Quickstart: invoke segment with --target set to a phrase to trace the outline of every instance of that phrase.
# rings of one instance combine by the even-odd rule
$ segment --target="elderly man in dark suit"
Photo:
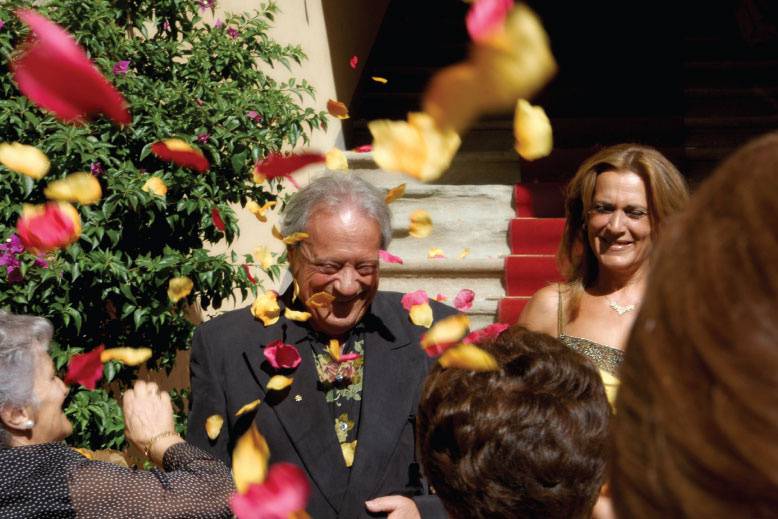
[[[192,406],[187,440],[229,463],[234,443],[254,422],[268,441],[272,462],[284,461],[296,464],[306,470],[313,489],[307,510],[315,519],[364,517],[387,512],[391,518],[446,516],[438,499],[428,493],[420,472],[415,449],[415,417],[421,386],[431,362],[418,344],[425,328],[412,324],[401,304],[401,294],[379,291],[379,250],[387,248],[391,238],[391,216],[382,192],[356,176],[339,174],[320,177],[294,195],[284,211],[282,232],[286,237],[304,231],[309,237],[288,247],[288,255],[295,286],[279,297],[281,315],[277,322],[267,325],[256,319],[248,308],[227,313],[200,326],[194,335],[191,362]],[[266,391],[267,381],[279,371],[270,366],[262,350],[276,340],[296,347],[302,360],[289,374],[294,383],[282,392]],[[216,440],[208,440],[204,424],[210,415],[224,416],[225,426]],[[451,308],[432,302],[435,320],[455,313]],[[263,403],[250,413],[234,416],[242,406],[261,397]],[[333,300],[318,306],[307,302],[320,291],[331,295]],[[291,319],[285,309],[310,312],[308,322]]]

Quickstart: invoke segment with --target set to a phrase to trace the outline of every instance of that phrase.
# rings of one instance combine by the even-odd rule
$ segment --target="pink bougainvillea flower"
[[[418,290],[416,291],[406,293],[402,296],[401,303],[403,307],[406,311],[410,311],[411,307],[415,305],[426,304],[429,300],[428,294],[423,290]]]
[[[364,144],[366,145],[361,145],[354,148],[354,151],[358,153],[367,153],[372,151],[372,144]]]
[[[403,259],[384,250],[379,250],[379,259],[384,262],[390,263],[403,264]]]
[[[114,64],[113,69],[113,75],[124,75],[128,72],[130,61],[128,60],[121,60]]]
[[[298,350],[294,345],[284,343],[280,340],[274,340],[266,345],[263,351],[264,356],[272,367],[276,369],[294,369],[298,367],[302,360]]]
[[[505,21],[506,16],[514,4],[513,0],[478,0],[471,5],[466,17],[466,26],[471,39],[476,42],[483,40],[502,27]]]
[[[219,209],[214,206],[211,210],[211,217],[214,227],[220,231],[225,232],[225,224],[220,213]]]
[[[68,364],[67,373],[64,382],[67,384],[80,384],[90,390],[94,390],[97,382],[103,375],[103,364],[101,360],[101,355],[106,346],[101,345],[86,353],[77,354],[70,358]]]
[[[240,33],[239,32],[236,28],[232,27],[227,27],[229,28],[225,31],[231,39],[236,39]]]
[[[494,323],[478,330],[473,331],[464,338],[461,342],[468,344],[477,344],[486,340],[493,340],[510,327],[510,325],[503,323]]]
[[[215,8],[216,4],[216,0],[198,0],[198,3],[200,11],[203,12],[207,9],[211,9]]]
[[[201,173],[206,172],[210,166],[208,161],[201,151],[195,148],[183,140],[174,138],[156,142],[152,146],[152,153],[162,160],[174,163],[183,167],[193,169]]]
[[[249,265],[244,263],[242,267],[249,281],[253,284],[257,284],[257,281],[251,273],[250,267]]]
[[[442,249],[441,249],[437,247],[431,247],[428,251],[428,259],[444,259],[446,258],[445,254]]]
[[[330,115],[339,119],[347,119],[350,117],[348,107],[342,102],[333,99],[329,99],[327,103],[327,110]]]
[[[301,153],[286,155],[275,152],[269,155],[263,160],[257,163],[254,170],[254,183],[260,183],[278,177],[284,177],[291,181],[295,187],[299,187],[292,177],[291,174],[300,169],[311,164],[322,163],[326,160],[324,155],[317,153]]]
[[[233,451],[232,462],[233,477],[237,491],[242,494],[246,492],[250,485],[264,482],[268,472],[268,462],[270,455],[269,448],[265,439],[257,429],[253,422],[250,427],[238,440]]]
[[[298,512],[304,511],[310,495],[310,487],[304,471],[293,464],[282,462],[273,465],[268,472],[267,479],[261,484],[251,483],[243,493],[237,493],[232,496],[230,502],[231,509],[239,519],[285,519],[298,516]]]
[[[217,18],[214,22],[213,24],[214,28],[215,28],[219,29],[223,27],[224,23],[221,19]]]
[[[22,46],[22,52],[10,63],[13,77],[22,93],[38,106],[51,112],[58,118],[66,122],[82,122],[87,118],[102,113],[117,123],[123,125],[129,124],[132,119],[123,96],[112,86],[91,62],[84,51],[64,29],[33,10],[21,9],[15,13],[31,29],[33,36]]]
[[[162,29],[166,31],[170,31],[171,27],[169,20],[165,19],[162,25]]]
[[[199,143],[204,144],[208,142],[210,138],[210,135],[206,132],[205,132],[198,134],[196,137],[196,139]]]
[[[356,69],[359,62],[359,60],[358,56],[354,55],[350,58],[349,63],[349,65],[352,69]]]
[[[47,252],[55,249],[62,248],[76,241],[80,235],[81,229],[80,216],[74,207],[68,203],[62,202],[51,202],[44,205],[32,206],[26,204],[23,208],[22,214],[17,222],[17,233],[25,248],[36,253]]]
[[[104,170],[102,164],[99,162],[92,162],[94,163],[90,163],[90,172],[95,176],[99,176],[103,174]]]
[[[1,18],[0,20],[0,29],[2,29],[4,27],[5,23]]]
[[[475,295],[474,291],[467,289],[461,289],[455,297],[454,300],[454,305],[456,309],[460,311],[464,311],[468,310],[472,308]]]

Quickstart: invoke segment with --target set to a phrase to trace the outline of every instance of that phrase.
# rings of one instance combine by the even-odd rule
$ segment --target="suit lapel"
[[[312,353],[307,339],[308,331],[303,325],[283,319],[275,327],[279,336],[271,339],[280,339],[297,347],[302,359],[301,363],[292,374],[293,383],[287,391],[268,393],[265,400],[273,409],[311,478],[334,509],[338,510],[348,483],[349,472],[345,465],[334,429],[334,423],[323,394],[317,387],[318,378]],[[266,364],[261,347],[253,347],[243,352],[253,374],[263,391],[274,371]]]

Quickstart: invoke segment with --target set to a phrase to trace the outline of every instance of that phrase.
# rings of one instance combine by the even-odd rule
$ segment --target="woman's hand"
[[[123,407],[125,422],[125,435],[127,439],[142,451],[149,450],[149,456],[153,462],[159,464],[165,451],[173,444],[183,441],[175,432],[171,400],[167,392],[160,391],[155,382],[135,381],[134,388],[125,392],[123,400]]]

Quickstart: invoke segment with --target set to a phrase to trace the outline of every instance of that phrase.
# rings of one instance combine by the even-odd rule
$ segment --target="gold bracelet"
[[[178,435],[177,431],[165,431],[167,432],[160,433],[154,436],[148,441],[146,446],[144,449],[144,456],[150,459],[150,452],[154,442],[165,437]]]

